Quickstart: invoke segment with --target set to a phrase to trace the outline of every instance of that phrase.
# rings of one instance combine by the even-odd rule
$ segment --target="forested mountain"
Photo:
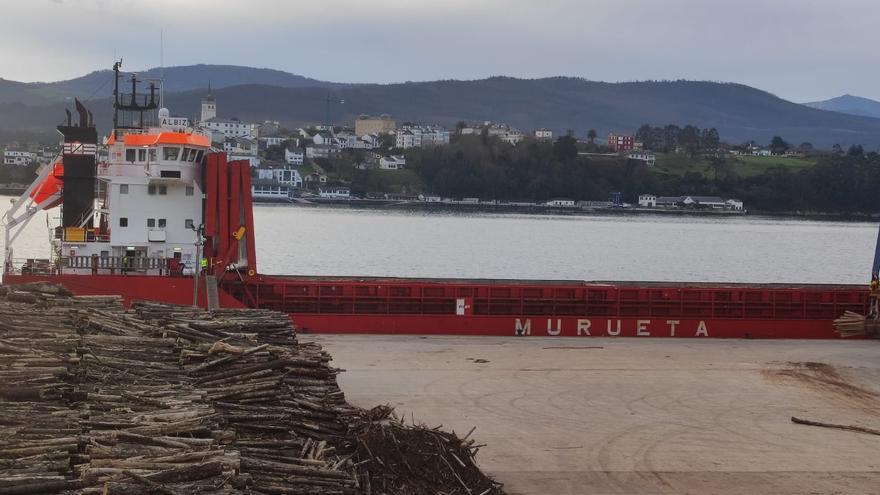
[[[862,97],[850,95],[843,95],[828,100],[805,103],[804,105],[819,109],[839,112],[848,114],[880,118],[880,102],[870,99]]]
[[[595,129],[601,137],[612,131],[633,133],[642,125],[690,124],[703,128],[716,128],[724,141],[735,143],[750,140],[765,144],[776,134],[793,143],[808,141],[819,148],[860,143],[870,150],[880,145],[880,119],[821,110],[786,101],[766,92],[739,84],[689,81],[654,81],[623,83],[605,83],[565,77],[526,79],[499,77],[470,81],[452,80],[391,84],[331,84],[269,69],[202,65],[166,68],[166,105],[176,114],[194,117],[210,80],[221,117],[236,117],[250,121],[277,120],[287,127],[324,121],[330,95],[330,120],[337,124],[351,124],[359,114],[392,114],[398,122],[415,121],[453,126],[459,121],[493,121],[506,123],[528,132],[537,127],[548,127],[560,134],[571,128],[577,136],[584,136],[588,129]],[[109,123],[110,103],[106,97],[113,83],[109,72],[103,71],[68,81],[45,84],[23,84],[0,80],[0,131],[44,132],[62,119],[70,94],[84,97],[105,131]],[[158,76],[157,69],[140,74],[143,80]]]

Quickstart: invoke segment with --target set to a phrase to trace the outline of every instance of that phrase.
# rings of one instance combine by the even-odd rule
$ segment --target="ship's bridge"
[[[113,177],[137,177],[146,178],[155,183],[193,182],[197,176],[198,167],[204,155],[210,148],[211,142],[209,136],[196,132],[181,132],[164,129],[153,129],[145,131],[128,132],[118,139],[112,134],[108,140],[109,160],[98,165],[97,174],[99,178],[109,179]]]

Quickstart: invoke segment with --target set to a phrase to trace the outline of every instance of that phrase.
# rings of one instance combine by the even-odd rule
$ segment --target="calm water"
[[[357,275],[445,277],[619,280],[852,283],[865,283],[870,270],[878,226],[871,223],[825,222],[745,217],[721,218],[651,216],[571,216],[499,214],[447,214],[259,205],[255,215],[260,272],[280,274]]]
[[[257,205],[255,211],[259,271],[270,274],[347,275],[435,277],[758,282],[866,283],[878,228],[874,223],[825,222],[747,217],[721,218],[650,216],[578,216],[433,213]],[[48,257],[46,214],[38,215],[16,243],[15,258]],[[9,197],[0,197],[0,214],[9,207]]]

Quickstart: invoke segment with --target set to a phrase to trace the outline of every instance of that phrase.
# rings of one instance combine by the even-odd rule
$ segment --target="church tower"
[[[208,94],[201,99],[201,109],[200,122],[205,122],[215,117],[216,117],[216,103],[211,91],[211,86],[209,81],[208,90]]]

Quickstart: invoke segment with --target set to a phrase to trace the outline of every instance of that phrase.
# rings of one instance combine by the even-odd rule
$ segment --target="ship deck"
[[[601,280],[578,280],[479,278],[408,277],[364,276],[282,275],[261,275],[265,280],[287,282],[307,281],[312,282],[323,282],[373,283],[380,282],[407,284],[496,285],[523,286],[561,286],[584,287],[598,286],[663,288],[699,288],[778,289],[782,290],[807,288],[819,290],[832,289],[842,289],[851,290],[856,289],[867,290],[868,284],[828,284],[806,283],[766,283],[716,282],[653,281]]]
[[[346,369],[338,380],[351,403],[367,407],[390,402],[401,415],[464,434],[475,426],[474,438],[485,445],[477,457],[480,466],[503,482],[510,494],[710,493],[721,494],[875,493],[880,482],[877,460],[880,436],[792,424],[790,416],[880,429],[880,341],[705,341],[657,339],[579,339],[536,338],[313,335],[299,338],[320,343],[334,356],[333,365]]]

